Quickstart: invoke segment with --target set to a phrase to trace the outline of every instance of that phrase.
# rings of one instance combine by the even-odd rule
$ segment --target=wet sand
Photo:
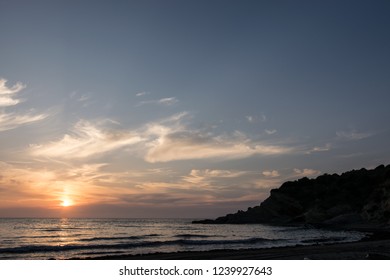
[[[92,259],[115,260],[237,260],[302,260],[306,259],[321,260],[345,260],[390,259],[390,232],[378,232],[369,237],[357,242],[344,243],[321,245],[316,245],[255,249],[223,250],[202,251],[188,252],[164,253],[156,253],[140,255],[120,255],[99,257]]]

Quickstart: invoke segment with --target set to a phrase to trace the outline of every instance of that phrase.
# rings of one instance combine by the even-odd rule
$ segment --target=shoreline
[[[168,253],[156,253],[132,255],[128,254],[122,255],[114,255],[86,258],[83,260],[303,260],[307,259],[316,260],[390,260],[390,231],[380,231],[378,232],[372,232],[371,236],[366,237],[359,241],[344,243],[323,244],[313,245],[298,245],[294,246],[278,247],[255,249],[226,249],[206,251],[183,251]]]

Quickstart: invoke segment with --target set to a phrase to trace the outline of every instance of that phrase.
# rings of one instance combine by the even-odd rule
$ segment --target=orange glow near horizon
[[[63,199],[65,200],[62,200],[61,206],[63,207],[67,207],[72,206],[72,202],[68,199]]]

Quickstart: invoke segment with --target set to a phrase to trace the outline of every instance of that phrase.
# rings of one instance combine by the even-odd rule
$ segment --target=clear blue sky
[[[185,217],[212,217],[256,205],[268,196],[270,188],[278,187],[283,181],[364,167],[368,168],[390,163],[390,109],[390,1],[88,1],[38,1],[0,0],[0,216],[12,216]]]

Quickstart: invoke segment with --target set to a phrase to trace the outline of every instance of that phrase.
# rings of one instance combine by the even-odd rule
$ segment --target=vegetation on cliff
[[[313,224],[336,225],[365,224],[390,225],[390,165],[381,165],[371,170],[362,169],[349,171],[342,174],[325,174],[313,179],[304,178],[294,181],[283,183],[280,188],[271,190],[270,196],[258,206],[248,208],[246,211],[240,211],[212,220],[194,221],[194,223],[258,223],[281,224],[300,224],[309,223]]]

